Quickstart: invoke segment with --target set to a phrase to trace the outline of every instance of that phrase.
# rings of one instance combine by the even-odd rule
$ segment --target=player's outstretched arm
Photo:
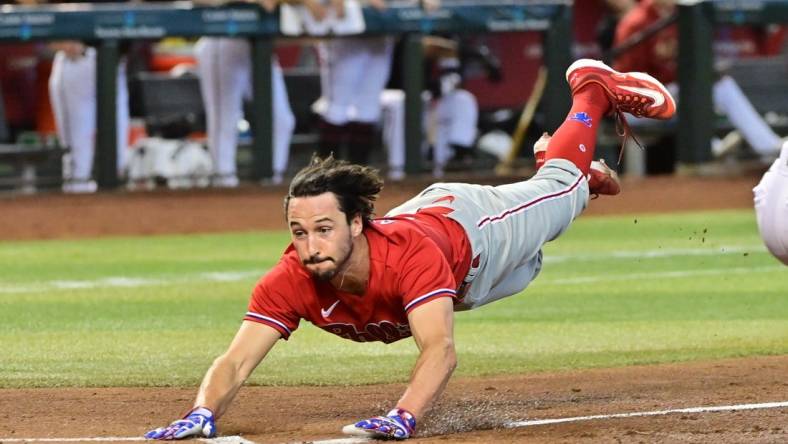
[[[394,409],[385,416],[380,416],[361,421],[343,428],[345,434],[402,439],[408,438],[415,432],[416,420],[420,419],[442,392],[455,368],[457,363],[453,337],[453,300],[447,297],[431,301],[412,310],[408,317],[412,333],[421,353],[411,376],[410,384]]]
[[[215,421],[224,414],[242,385],[248,377],[270,350],[282,335],[274,329],[259,323],[244,321],[227,351],[216,359],[204,377],[192,410],[184,418],[174,421],[170,425],[152,430],[144,436],[149,439],[170,440],[199,436],[212,437],[216,434]]]

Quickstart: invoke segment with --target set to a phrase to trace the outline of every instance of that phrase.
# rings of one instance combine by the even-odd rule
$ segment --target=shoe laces
[[[617,105],[613,112],[616,128],[616,134],[623,138],[618,159],[617,166],[620,166],[628,139],[631,138],[637,145],[640,149],[645,150],[644,145],[638,140],[626,119],[624,112],[619,105]],[[636,115],[628,110],[631,114]]]

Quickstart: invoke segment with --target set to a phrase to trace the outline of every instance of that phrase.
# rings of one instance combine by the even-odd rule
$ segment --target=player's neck
[[[367,284],[369,277],[369,246],[365,235],[363,233],[355,239],[352,252],[346,263],[347,265],[332,278],[331,283],[337,290],[353,294],[361,295],[366,292]]]

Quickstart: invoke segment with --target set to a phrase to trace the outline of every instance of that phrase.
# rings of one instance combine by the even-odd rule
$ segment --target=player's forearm
[[[248,376],[241,371],[240,366],[222,356],[216,359],[206,374],[201,385],[198,395],[195,401],[195,407],[200,406],[210,409],[214,414],[217,419],[222,416],[229,406],[240,388]]]
[[[423,349],[414,369],[409,386],[399,401],[396,407],[405,409],[418,419],[422,418],[424,414],[443,391],[457,364],[456,354],[453,341],[448,338],[443,343],[435,344]]]

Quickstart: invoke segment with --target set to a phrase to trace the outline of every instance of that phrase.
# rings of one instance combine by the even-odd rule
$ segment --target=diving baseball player
[[[49,92],[57,129],[58,138],[61,145],[69,149],[68,153],[63,156],[63,191],[70,193],[87,193],[96,192],[97,184],[92,178],[93,162],[95,151],[96,115],[96,50],[79,42],[68,41],[53,44],[58,50],[53,61],[53,65],[49,80]],[[117,86],[117,168],[119,175],[123,175],[127,159],[127,152],[129,124],[129,111],[125,61],[121,60],[118,67]]]
[[[598,122],[605,114],[625,112],[641,117],[668,119],[676,112],[673,98],[658,81],[642,73],[617,73],[600,62],[583,59],[568,67],[567,76],[574,102],[566,120],[548,142],[542,167],[530,180],[495,187],[457,183],[436,183],[382,218],[373,220],[374,201],[384,184],[374,169],[318,156],[292,180],[284,205],[292,241],[278,264],[256,284],[243,323],[226,353],[219,357],[206,374],[191,411],[183,418],[144,435],[154,440],[216,435],[216,420],[224,414],[243,383],[279,339],[289,339],[303,318],[328,332],[351,340],[392,342],[412,336],[420,351],[406,392],[388,413],[344,426],[345,434],[400,439],[413,437],[419,423],[445,387],[457,363],[452,329],[454,312],[474,308],[520,292],[537,276],[542,266],[542,245],[563,233],[587,205],[590,193],[601,193],[615,177],[592,167]]]
[[[754,189],[754,201],[758,225],[760,234],[769,251],[784,264],[788,265],[788,141],[782,147],[779,157],[771,166]]]
[[[208,144],[214,163],[214,185],[221,187],[234,187],[238,185],[236,170],[236,156],[238,140],[238,123],[243,113],[243,100],[251,97],[251,64],[250,43],[244,39],[216,37],[203,37],[196,44],[195,51],[200,79],[200,83],[206,114]],[[280,183],[288,164],[290,142],[295,125],[295,119],[289,103],[282,70],[275,58],[271,62],[272,93],[273,103],[273,173],[272,182]]]

